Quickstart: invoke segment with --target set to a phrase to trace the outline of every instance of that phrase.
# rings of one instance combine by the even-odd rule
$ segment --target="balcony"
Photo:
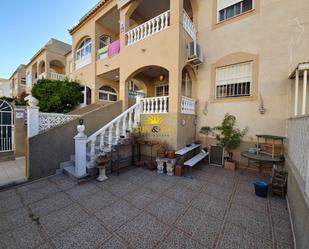
[[[185,10],[183,10],[183,26],[186,31],[192,39],[194,41],[198,40],[197,39],[197,30],[193,22]]]
[[[167,11],[159,15],[140,25],[130,30],[126,33],[127,41],[127,46],[133,45],[134,44],[155,34],[163,30],[164,30],[170,26],[170,10]]]
[[[38,78],[39,80],[42,79],[46,79],[46,73],[45,72],[40,74],[39,74]]]
[[[169,97],[167,96],[163,96],[161,97],[156,97],[142,98],[141,101],[142,106],[141,109],[141,113],[144,114],[161,114],[168,113],[169,111]],[[184,114],[194,115],[196,114],[196,110],[195,106],[196,104],[196,100],[185,96],[182,96],[181,101],[181,113]]]
[[[91,53],[90,53],[86,55],[82,57],[81,57],[75,61],[75,70],[77,70],[89,64],[91,64],[92,59],[91,58]]]
[[[120,53],[120,41],[119,39],[102,48],[97,51],[98,56],[98,60],[103,60],[107,58],[110,58]]]
[[[66,77],[66,75],[53,72],[50,73],[50,78],[51,80],[55,80],[64,81]]]

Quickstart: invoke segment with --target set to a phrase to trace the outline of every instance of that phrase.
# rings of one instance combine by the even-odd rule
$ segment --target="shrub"
[[[230,162],[231,161],[233,160],[233,155],[232,150],[234,150],[238,148],[244,135],[248,132],[248,127],[244,128],[246,129],[241,130],[235,127],[236,125],[236,117],[227,113],[224,118],[221,125],[213,128],[214,131],[218,131],[218,134],[216,134],[216,138],[218,142],[218,146],[219,145],[224,148],[226,152],[228,152],[229,156],[228,158]]]
[[[70,81],[67,79],[63,81],[55,81],[46,79],[42,79],[37,81],[34,85],[32,89],[32,96],[38,99],[39,103],[40,111],[44,112],[59,113],[66,113],[72,111],[80,102],[82,98],[82,94],[80,90],[80,86],[78,82]]]

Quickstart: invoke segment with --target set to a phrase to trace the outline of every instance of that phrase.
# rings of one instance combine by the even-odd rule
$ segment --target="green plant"
[[[6,101],[10,103],[14,101],[14,99],[10,97],[2,96],[1,95],[0,100],[2,100]]]
[[[80,86],[79,83],[66,79],[63,81],[57,81],[45,79],[37,80],[37,83],[33,86],[32,91],[33,96],[38,99],[39,103],[40,111],[44,112],[61,113],[66,113],[72,111],[80,102],[82,98],[82,94],[80,90]]]
[[[248,127],[242,130],[236,128],[236,117],[227,113],[224,118],[221,125],[219,126],[214,127],[213,130],[218,132],[218,134],[216,134],[216,138],[219,146],[223,147],[228,154],[228,159],[229,161],[233,161],[233,155],[232,150],[234,150],[238,148],[244,135],[248,132]]]

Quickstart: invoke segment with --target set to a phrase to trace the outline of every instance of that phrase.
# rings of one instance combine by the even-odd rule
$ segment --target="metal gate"
[[[0,152],[6,152],[13,151],[13,143],[14,139],[13,138],[14,134],[13,113],[13,109],[11,105],[7,102],[3,100],[0,100]]]

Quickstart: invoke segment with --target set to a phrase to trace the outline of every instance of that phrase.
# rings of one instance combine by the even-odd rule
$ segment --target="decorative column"
[[[297,116],[298,114],[298,100],[299,84],[299,71],[297,68],[295,78],[295,91],[294,98],[295,96],[294,103],[294,115]]]
[[[303,88],[302,103],[302,115],[305,115],[306,113],[307,96],[307,87],[308,75],[308,71],[306,70],[304,70],[303,79]]]
[[[78,134],[74,137],[75,141],[75,175],[77,178],[85,176],[87,173],[86,169],[87,167],[86,151],[87,141],[87,137],[84,132],[85,130],[85,125],[83,124],[83,120],[80,120],[80,122],[78,126],[77,127]]]
[[[39,113],[38,100],[35,98],[30,94],[30,95],[25,98],[26,102],[27,100],[29,105],[27,108],[27,137],[29,138],[34,136],[38,134],[39,132]]]

